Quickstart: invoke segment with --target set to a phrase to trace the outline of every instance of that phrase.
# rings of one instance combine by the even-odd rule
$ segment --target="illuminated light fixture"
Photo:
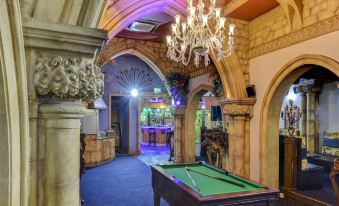
[[[180,105],[181,102],[178,100],[176,102],[177,107],[179,105]]]
[[[206,108],[206,106],[204,105],[202,105],[202,109],[205,110]]]
[[[136,89],[132,89],[131,92],[131,96],[135,97],[138,96],[138,90]]]
[[[234,40],[233,40],[235,25],[231,24],[226,25],[226,18],[220,16],[221,12],[221,8],[215,8],[215,0],[210,0],[210,5],[208,13],[204,13],[205,6],[202,0],[199,1],[195,8],[193,4],[193,0],[188,0],[187,15],[187,21],[181,22],[179,14],[175,16],[175,24],[172,24],[172,34],[166,37],[168,49],[167,57],[174,61],[179,62],[181,61],[186,66],[190,61],[192,53],[195,55],[194,64],[198,67],[203,56],[204,58],[204,63],[206,67],[210,64],[209,54],[213,55],[218,61],[231,55],[234,47]],[[228,27],[228,32],[226,36],[226,27]],[[228,40],[226,45],[225,41],[227,36]],[[215,28],[211,28],[212,24]]]
[[[296,95],[293,90],[294,89],[290,89],[288,95],[287,94],[287,99],[290,100],[295,101],[296,97]]]

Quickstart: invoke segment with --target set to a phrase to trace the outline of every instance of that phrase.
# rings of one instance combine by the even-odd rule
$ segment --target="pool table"
[[[151,165],[152,175],[152,184],[154,195],[154,205],[159,206],[161,197],[165,199],[169,205],[174,206],[217,205],[275,205],[278,198],[279,190],[273,189],[263,186],[248,179],[238,177],[226,171],[211,166],[203,162],[199,162],[195,163],[172,164],[162,165]]]

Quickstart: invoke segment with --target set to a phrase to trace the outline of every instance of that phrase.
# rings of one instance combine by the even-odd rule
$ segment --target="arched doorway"
[[[201,141],[201,126],[196,124],[197,118],[206,118],[204,117],[197,117],[197,113],[199,116],[199,112],[202,111],[206,113],[206,110],[211,110],[211,105],[208,105],[209,108],[206,108],[206,102],[203,101],[203,98],[206,93],[210,93],[205,97],[209,96],[213,96],[215,102],[219,99],[213,95],[214,87],[208,84],[201,84],[196,88],[189,94],[187,103],[185,111],[185,128],[184,151],[184,162],[192,162],[196,161],[196,156],[200,156],[199,154],[201,148],[195,148],[200,147]],[[212,105],[214,108],[220,105]],[[201,114],[206,116],[208,114]],[[197,131],[197,127],[199,127]]]
[[[316,55],[303,55],[293,60],[284,66],[271,82],[269,87],[270,89],[266,92],[261,110],[260,123],[260,181],[265,184],[276,187],[279,185],[279,152],[279,139],[274,137],[279,137],[279,122],[281,107],[286,92],[297,79],[311,68],[309,65],[317,65],[329,70],[336,75],[339,76],[339,63],[334,60],[324,56]],[[273,125],[278,125],[275,127],[271,126]]]
[[[164,75],[160,69],[149,57],[138,51],[133,49],[129,49],[117,53],[113,55],[112,60],[103,66],[103,71],[105,75],[105,89],[103,99],[108,108],[98,110],[99,122],[99,130],[101,134],[105,131],[114,130],[115,138],[120,140],[115,142],[118,153],[134,155],[139,155],[138,158],[147,164],[149,160],[169,161],[169,148],[167,144],[167,133],[173,130],[173,126],[169,96],[169,92]],[[143,159],[145,153],[154,155],[155,158],[147,156]],[[133,89],[137,90],[136,96],[131,93]]]

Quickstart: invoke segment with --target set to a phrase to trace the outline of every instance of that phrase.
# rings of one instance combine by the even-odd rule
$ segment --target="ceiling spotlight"
[[[132,89],[131,92],[131,96],[135,97],[138,96],[138,90],[136,89]]]

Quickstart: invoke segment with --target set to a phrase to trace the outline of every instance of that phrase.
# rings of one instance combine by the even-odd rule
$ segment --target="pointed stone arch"
[[[279,151],[279,142],[278,138],[279,132],[279,128],[271,125],[279,125],[279,118],[282,102],[288,88],[304,73],[310,69],[309,65],[318,65],[331,71],[339,77],[339,62],[325,56],[317,55],[304,55],[300,56],[286,64],[276,75],[271,82],[265,95],[263,101],[260,114],[260,182],[270,186],[277,187],[279,186],[279,155],[277,151]]]
[[[185,110],[185,122],[184,143],[183,154],[183,158],[185,162],[194,162],[195,160],[195,127],[194,129],[195,121],[196,116],[195,118],[196,113],[195,110],[197,109],[198,103],[202,96],[203,95],[208,91],[213,92],[214,89],[212,85],[206,84],[200,84],[199,86],[195,88],[192,92],[190,92],[187,98],[187,104]]]
[[[29,134],[28,123],[29,119],[28,108],[28,100],[25,57],[21,17],[19,1],[14,0],[12,1],[4,1],[0,3],[0,11],[1,15],[0,28],[0,104],[1,108],[0,115],[0,129],[2,136],[0,139],[0,195],[1,203],[11,206],[22,205],[27,205],[29,197]]]
[[[133,44],[131,45],[123,44],[115,47],[112,50],[108,50],[107,57],[109,57],[109,59],[105,58],[105,60],[101,61],[107,63],[109,60],[125,54],[131,54],[136,56],[148,64],[157,74],[164,83],[168,94],[170,94],[170,89],[166,83],[166,78],[165,76],[168,70],[166,70],[166,66],[163,62],[158,59],[156,54],[151,50],[145,46],[140,44]]]

